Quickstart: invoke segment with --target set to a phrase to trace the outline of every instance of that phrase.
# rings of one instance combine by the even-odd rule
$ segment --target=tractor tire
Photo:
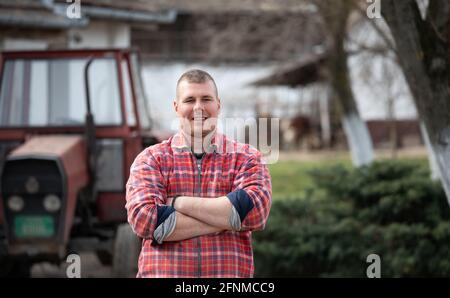
[[[138,260],[141,249],[141,240],[134,233],[130,225],[127,223],[118,226],[114,245],[113,258],[113,266],[112,271],[113,277],[126,278],[135,278],[137,274],[138,270]]]
[[[2,278],[6,277],[19,278],[27,278],[31,277],[31,269],[32,263],[25,259],[20,259],[0,256],[0,277]]]
[[[96,255],[98,259],[103,266],[111,266],[113,261],[113,256],[111,252],[112,251],[101,250],[100,251],[96,251]]]

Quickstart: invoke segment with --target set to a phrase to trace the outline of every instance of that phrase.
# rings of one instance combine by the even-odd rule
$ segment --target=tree
[[[350,81],[348,63],[348,54],[345,46],[349,17],[354,7],[354,1],[350,0],[334,1],[325,1],[316,2],[319,13],[328,32],[328,41],[329,47],[327,63],[327,69],[330,85],[333,92],[333,96],[338,102],[341,109],[343,126],[348,142],[354,166],[359,166],[371,163],[374,157],[372,141],[366,125],[359,114]]]
[[[410,89],[420,117],[424,124],[439,167],[443,186],[450,205],[450,173],[449,169],[450,161],[450,52],[449,44],[450,40],[450,2],[446,0],[431,0],[422,17],[418,4],[415,0],[404,0],[400,1],[388,0],[381,0],[381,12],[389,27],[396,45],[396,52],[406,79]]]

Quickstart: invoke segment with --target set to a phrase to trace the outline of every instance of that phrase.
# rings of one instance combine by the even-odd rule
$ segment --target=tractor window
[[[88,59],[56,59],[46,60],[16,59],[5,61],[0,88],[0,126],[80,126],[84,125],[86,109],[84,69]],[[120,125],[122,122],[116,63],[114,59],[97,59],[92,62],[89,72],[91,107],[96,125]]]

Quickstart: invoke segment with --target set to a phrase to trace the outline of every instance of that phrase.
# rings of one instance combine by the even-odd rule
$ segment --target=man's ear
[[[175,112],[178,112],[178,103],[176,98],[173,102],[173,105]]]

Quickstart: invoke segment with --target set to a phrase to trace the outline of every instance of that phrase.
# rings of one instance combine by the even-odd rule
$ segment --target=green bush
[[[316,187],[309,197],[284,199],[274,201],[269,219],[265,231],[254,234],[255,275],[259,277],[366,277],[366,257],[374,252],[381,257],[381,277],[419,277],[450,276],[450,208],[447,203],[445,195],[440,185],[431,181],[426,167],[411,163],[386,161],[355,169],[350,169],[338,166],[309,173]]]

